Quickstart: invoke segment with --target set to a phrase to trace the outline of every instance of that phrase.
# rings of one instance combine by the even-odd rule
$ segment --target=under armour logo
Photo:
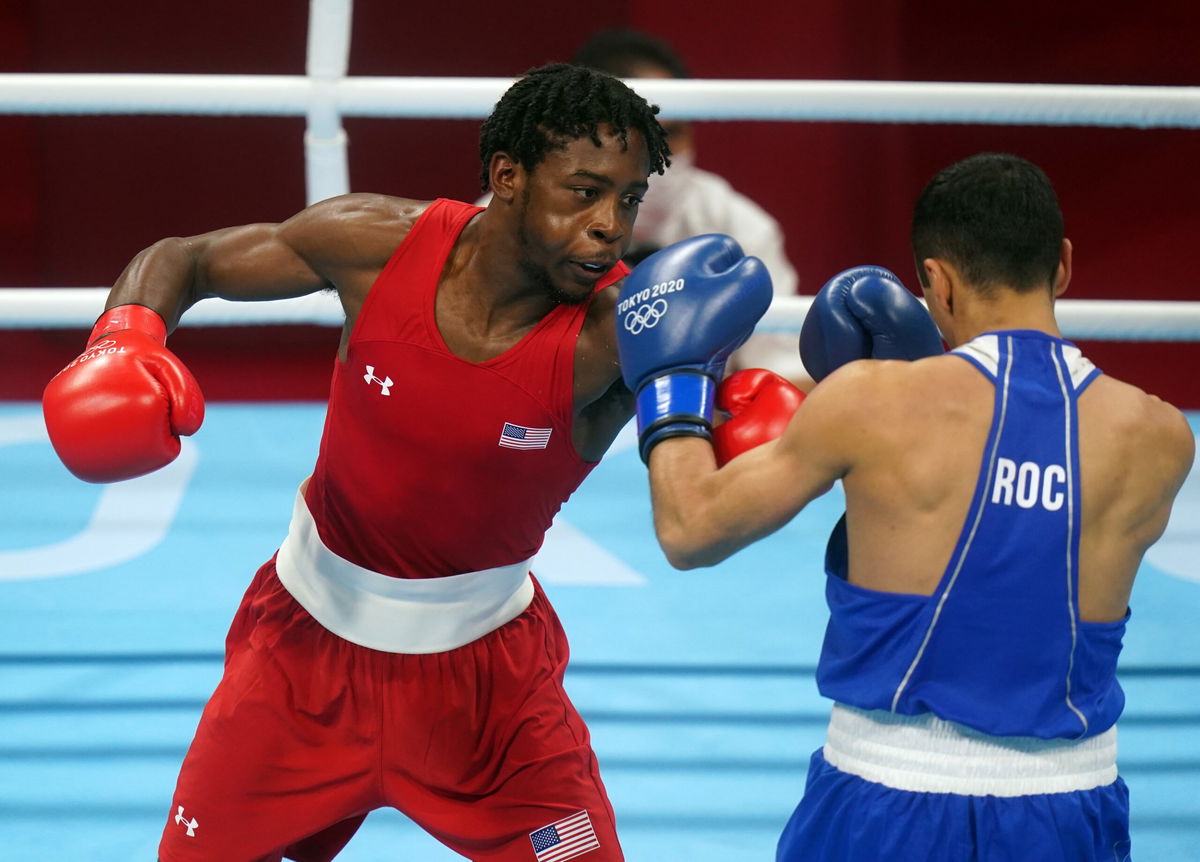
[[[187,819],[184,816],[184,807],[180,805],[174,818],[175,823],[188,827],[186,833],[188,837],[195,837],[195,831],[198,827],[198,822],[195,818]]]
[[[382,379],[375,376],[375,368],[371,365],[365,366],[366,372],[363,377],[364,380],[368,385],[372,383],[379,383],[381,387],[381,394],[385,396],[390,396],[389,388],[394,384],[389,375]]]
[[[645,329],[654,327],[664,316],[668,308],[668,303],[660,298],[649,304],[644,304],[628,312],[624,318],[624,328],[635,336]]]

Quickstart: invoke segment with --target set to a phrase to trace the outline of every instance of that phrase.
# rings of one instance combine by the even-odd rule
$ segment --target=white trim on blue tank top
[[[1013,330],[981,334],[968,342],[953,349],[950,353],[972,362],[994,382],[998,376],[999,336],[1013,333],[1040,334],[1062,347],[1062,352],[1069,370],[1073,389],[1080,393],[1099,372],[1095,365],[1085,357],[1077,346],[1065,340],[1034,330]]]
[[[1088,718],[1075,705],[1071,696],[1071,680],[1074,668],[1078,637],[1078,624],[1075,603],[1075,562],[1073,558],[1075,522],[1075,484],[1073,450],[1072,395],[1063,371],[1068,362],[1061,344],[1051,343],[1050,350],[1064,403],[1064,457],[1066,474],[1067,526],[1066,558],[1065,562],[1066,576],[1067,606],[1071,630],[1071,645],[1065,684],[1065,701],[1067,706],[1079,719],[1083,726],[1081,736],[1088,734]],[[1072,375],[1071,386],[1077,385]]]
[[[958,558],[954,564],[953,572],[937,604],[935,611],[916,655],[894,693],[890,708],[892,712],[896,711],[901,696],[911,679],[924,654],[939,620],[946,602],[959,576],[972,545],[986,506],[981,501],[967,539]],[[1011,336],[1006,336],[1006,348],[1003,357],[1005,365],[1001,382],[1001,395],[1000,414],[996,431],[988,457],[987,476],[984,488],[990,488],[996,467],[999,443],[1002,436],[1007,412],[1010,376],[1012,365]]]
[[[973,360],[995,381],[999,373],[999,359],[998,336],[994,334],[985,334],[977,337],[951,351],[965,358]]]
[[[1095,365],[1083,355],[1079,348],[1069,343],[1063,343],[1061,347],[1062,354],[1070,375],[1072,387],[1078,393],[1097,371]]]

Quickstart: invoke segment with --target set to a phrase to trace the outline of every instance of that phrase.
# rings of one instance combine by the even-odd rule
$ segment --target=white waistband
[[[345,640],[373,649],[395,653],[424,654],[442,652],[460,647],[489,633],[518,616],[531,603],[534,593],[528,560],[506,566],[445,577],[414,579],[390,577],[359,566],[333,553],[323,544],[304,499],[304,484],[296,497],[290,529],[277,555],[276,568],[281,583],[304,609],[327,629]]]
[[[835,703],[823,752],[827,762],[840,770],[889,787],[906,791],[1001,797],[1080,791],[1110,784],[1117,779],[1116,755],[1117,741],[1115,726],[1096,736],[1077,741],[991,736],[928,714],[910,717],[881,710],[865,711]]]

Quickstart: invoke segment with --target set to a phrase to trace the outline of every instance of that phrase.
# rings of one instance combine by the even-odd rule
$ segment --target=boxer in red
[[[486,209],[443,199],[428,202],[357,193],[320,202],[281,224],[256,224],[161,241],[139,254],[118,279],[86,351],[50,382],[44,396],[45,419],[58,454],[75,475],[92,482],[117,481],[160,468],[178,454],[178,435],[196,432],[204,416],[200,388],[163,341],[188,307],[203,297],[258,301],[335,289],[346,313],[319,457],[297,495],[287,538],[253,580],[227,636],[225,674],[206,708],[182,768],[159,849],[161,862],[322,862],[336,856],[371,809],[398,808],[449,847],[472,860],[601,862],[623,858],[587,729],[562,689],[568,646],[553,609],[527,568],[557,510],[590,471],[632,413],[632,397],[621,380],[615,347],[614,306],[631,229],[649,177],[669,164],[669,151],[654,109],[613,76],[556,64],[531,71],[506,92],[481,130],[482,181],[495,195]]]

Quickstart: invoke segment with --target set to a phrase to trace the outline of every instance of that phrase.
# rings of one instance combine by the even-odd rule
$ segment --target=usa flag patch
[[[533,428],[511,423],[505,422],[498,442],[501,447],[516,449],[546,449],[552,430],[552,428]]]
[[[587,811],[581,810],[575,814],[539,829],[529,834],[534,849],[537,862],[565,862],[600,846],[593,829]]]

